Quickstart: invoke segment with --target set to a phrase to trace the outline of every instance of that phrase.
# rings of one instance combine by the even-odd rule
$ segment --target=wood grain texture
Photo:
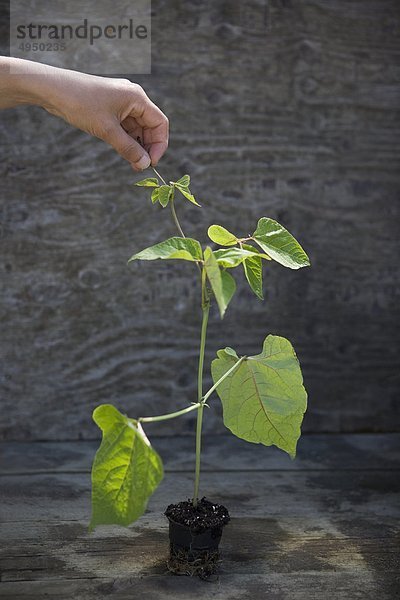
[[[222,600],[262,600],[267,596],[277,600],[317,600],[328,595],[335,600],[352,598],[393,600],[399,593],[399,474],[398,470],[399,435],[311,435],[306,437],[298,463],[277,461],[273,451],[251,466],[244,444],[235,448],[225,439],[228,459],[223,469],[221,435],[206,439],[206,469],[203,474],[202,487],[209,497],[228,506],[233,520],[225,529],[222,541],[222,563],[219,581],[212,583],[170,576],[165,569],[168,540],[166,519],[162,514],[167,504],[191,495],[192,475],[182,455],[189,440],[158,438],[154,443],[163,454],[167,466],[165,479],[151,500],[146,514],[130,528],[101,526],[91,535],[87,530],[90,507],[88,467],[93,451],[91,442],[47,443],[1,443],[0,485],[2,510],[0,532],[0,596],[8,599],[77,598],[84,600],[112,598],[126,599],[138,596],[151,600],[204,598]],[[235,450],[235,471],[230,455]]]
[[[369,471],[398,470],[400,462],[400,434],[305,434],[299,441],[296,459],[292,461],[289,456],[275,447],[267,448],[260,444],[250,444],[231,435],[207,435],[204,440],[201,460],[202,472],[236,472],[238,468],[253,472],[266,471],[355,471],[365,469],[367,464]],[[12,442],[2,443],[0,447],[0,475],[32,475],[46,473],[89,473],[94,455],[100,442],[80,441],[78,445],[67,442]],[[194,436],[176,436],[172,445],[170,436],[154,436],[150,425],[146,425],[146,432],[164,462],[165,472],[194,472],[195,444]],[[239,465],[237,461],[238,455],[240,459]]]
[[[194,189],[205,210],[178,205],[186,231],[205,242],[205,229],[214,221],[242,234],[252,231],[259,216],[274,217],[295,234],[310,254],[313,268],[292,273],[276,264],[266,267],[264,304],[253,297],[239,276],[237,297],[222,324],[213,312],[206,367],[218,348],[231,345],[244,354],[258,353],[267,332],[286,336],[293,342],[302,364],[311,404],[303,428],[308,431],[398,431],[399,335],[396,319],[400,290],[398,281],[399,95],[400,10],[395,0],[315,1],[252,0],[245,3],[217,0],[154,0],[152,25],[153,61],[152,75],[135,78],[171,118],[171,146],[159,169],[170,179],[190,171]],[[21,108],[0,114],[1,371],[0,376],[0,437],[9,440],[66,440],[99,437],[90,415],[96,404],[110,401],[132,416],[159,413],[194,400],[199,321],[198,294],[191,265],[163,264],[125,266],[131,254],[174,233],[168,214],[149,204],[144,191],[131,187],[135,177],[128,166],[106,146],[36,108]],[[194,429],[192,416],[159,428],[157,432],[185,433]],[[215,410],[207,412],[206,432],[223,432],[218,401]]]

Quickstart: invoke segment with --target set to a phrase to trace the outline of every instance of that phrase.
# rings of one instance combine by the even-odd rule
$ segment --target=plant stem
[[[198,369],[198,408],[196,432],[196,448],[195,471],[195,478],[193,500],[193,507],[197,506],[199,490],[201,455],[201,446],[202,424],[204,406],[204,402],[202,398],[203,394],[203,375],[204,359],[206,339],[207,327],[209,314],[210,304],[206,287],[206,275],[204,267],[202,273],[202,320],[200,346]]]
[[[162,421],[175,418],[190,412],[199,408],[201,403],[199,402],[178,411],[161,415],[150,417],[141,417],[136,421],[145,423],[152,422]]]
[[[166,181],[164,179],[160,174],[155,168],[156,167],[152,167],[152,168],[154,172],[160,179],[163,183],[165,185],[167,185]]]
[[[177,216],[174,203],[173,197],[170,201],[171,211],[174,222],[181,236],[184,238],[186,237],[181,226]],[[152,168],[154,172],[160,179],[163,183],[164,185],[168,185],[165,180],[160,174],[153,166]]]
[[[158,417],[146,417],[138,420],[143,422],[158,421],[179,416],[197,408],[196,445],[195,478],[193,502],[193,506],[197,506],[199,489],[201,452],[201,441],[203,413],[205,402],[203,398],[203,374],[206,337],[210,303],[206,285],[206,270],[200,266],[199,262],[196,263],[201,275],[202,318],[200,348],[198,370],[198,402],[190,407],[181,411],[167,415],[162,415]],[[180,224],[175,210],[174,199],[170,201],[172,216],[175,224],[181,236],[186,237]],[[168,185],[165,180],[156,169],[152,167],[153,171],[160,179],[164,185]]]
[[[247,357],[243,356],[215,383],[208,391],[201,400],[204,404],[213,392],[232,372],[238,368],[243,361],[247,359]]]
[[[174,199],[172,198],[170,201],[171,211],[173,219],[178,230],[183,238],[185,238],[186,237],[179,222],[176,212],[174,203]]]

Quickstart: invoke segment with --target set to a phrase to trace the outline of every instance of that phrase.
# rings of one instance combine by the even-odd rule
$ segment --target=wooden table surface
[[[227,506],[233,519],[225,530],[221,543],[222,559],[219,580],[211,582],[169,575],[165,566],[168,542],[167,523],[162,513],[168,503],[186,499],[192,493],[194,437],[155,437],[153,444],[164,459],[166,470],[165,479],[151,500],[146,514],[130,528],[100,527],[91,535],[87,529],[90,513],[90,467],[97,442],[66,442],[4,443],[0,445],[1,519],[1,572],[0,597],[6,599],[55,599],[100,600],[104,598],[161,600],[170,599],[260,600],[265,599],[392,599],[400,596],[399,563],[400,480],[399,476],[400,434],[308,435],[301,440],[297,459],[293,461],[275,449],[245,443],[231,436],[213,436],[205,439],[201,487],[204,495]]]

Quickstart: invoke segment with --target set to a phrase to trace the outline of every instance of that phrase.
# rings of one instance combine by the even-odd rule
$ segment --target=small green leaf
[[[233,268],[237,266],[242,263],[245,259],[255,257],[260,258],[264,258],[270,260],[268,256],[260,253],[251,246],[247,245],[250,250],[238,247],[233,247],[224,249],[220,249],[213,251],[214,255],[218,262],[221,267],[228,268]]]
[[[224,268],[233,268],[237,266],[242,263],[245,258],[252,255],[236,247],[231,248],[214,250],[213,252],[216,259],[219,265]]]
[[[224,270],[221,271],[222,287],[222,293],[223,295],[225,308],[224,312],[225,312],[236,290],[236,283],[234,278],[229,273]],[[221,315],[221,319],[222,317],[224,315]]]
[[[232,356],[237,359],[239,358],[235,350],[230,347],[226,347],[224,350],[228,355]]]
[[[257,228],[252,237],[262,249],[273,259],[284,266],[292,269],[296,269],[310,265],[309,258],[295,238],[281,225],[273,219],[263,217],[259,220]]]
[[[145,260],[168,259],[181,259],[191,261],[200,261],[203,259],[202,250],[200,244],[197,240],[190,238],[173,237],[147,248],[138,253],[135,254],[129,259],[128,263],[134,260]]]
[[[149,187],[158,187],[159,183],[157,178],[147,178],[137,182],[136,181],[134,185],[138,186]]]
[[[173,198],[174,190],[173,186],[163,185],[159,187],[159,201],[160,203],[164,208],[168,205],[169,201]]]
[[[159,189],[161,188],[157,188],[153,190],[151,196],[151,200],[153,204],[157,202],[159,199]]]
[[[243,264],[245,276],[250,286],[250,287],[259,299],[263,300],[263,287],[262,283],[263,279],[262,265],[262,261],[261,256],[255,256],[247,258],[243,261]],[[243,249],[254,252],[255,248],[247,244],[243,244]]]
[[[181,194],[191,202],[197,206],[199,207],[201,206],[196,200],[194,196],[190,193],[189,189],[180,185],[179,186],[176,182],[175,186],[181,193]]]
[[[222,402],[224,424],[235,436],[250,442],[276,446],[285,451],[294,459],[296,452],[296,445],[301,433],[300,428],[307,405],[307,394],[303,384],[303,380],[299,363],[292,345],[287,339],[278,336],[270,335],[265,339],[262,352],[258,355],[246,358],[217,388],[217,392]],[[218,350],[217,357],[212,363],[211,369],[214,384],[240,359],[232,354],[232,349]]]
[[[177,182],[171,182],[179,186],[188,188],[190,184],[190,177],[188,174],[184,174]]]
[[[220,311],[221,318],[223,318],[228,305],[234,294],[236,289],[236,285],[235,281],[231,275],[225,271],[221,270],[211,248],[207,247],[204,252],[204,257],[205,261],[204,265],[206,270],[207,276],[209,280]]]
[[[101,405],[94,410],[93,419],[102,431],[103,436],[101,444],[95,456],[92,469],[92,515],[89,529],[93,530],[96,526],[103,524],[115,524],[127,526],[140,517],[145,511],[148,500],[160,483],[163,477],[163,467],[161,459],[152,447],[140,424],[135,424],[111,405]]]
[[[211,240],[216,243],[223,246],[232,246],[237,244],[238,238],[233,234],[223,227],[219,225],[211,225],[208,230],[208,235]]]

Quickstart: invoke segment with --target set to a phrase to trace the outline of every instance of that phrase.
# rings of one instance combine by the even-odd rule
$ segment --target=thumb
[[[144,148],[129,135],[126,132],[120,125],[119,123],[115,123],[112,127],[108,128],[106,133],[103,139],[115,149],[121,157],[128,161],[136,171],[141,171],[149,167],[151,163],[150,157]]]

